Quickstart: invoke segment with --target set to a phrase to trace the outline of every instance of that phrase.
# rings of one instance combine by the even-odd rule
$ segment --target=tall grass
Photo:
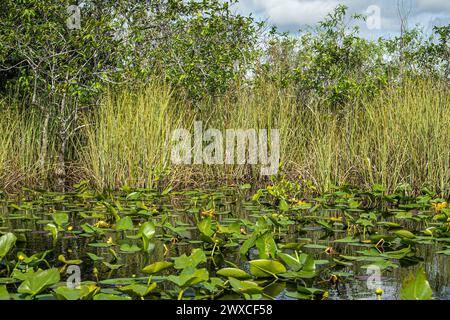
[[[50,127],[49,140],[45,160],[42,166],[40,162],[42,150],[42,142],[43,122],[40,113],[30,109],[23,108],[22,102],[12,98],[5,101],[0,102],[0,189],[15,191],[25,186],[30,187],[38,187],[42,188],[51,186],[51,182],[56,158],[55,145],[56,141]]]
[[[234,94],[193,105],[175,96],[168,86],[155,82],[141,91],[114,91],[104,94],[102,106],[86,116],[86,126],[74,148],[76,152],[69,160],[69,164],[83,169],[76,179],[87,179],[100,189],[115,189],[125,185],[136,187],[154,187],[159,185],[188,186],[209,186],[247,182],[263,184],[270,183],[267,177],[260,177],[258,166],[243,165],[192,165],[174,166],[171,162],[171,134],[175,128],[185,128],[193,132],[194,121],[202,121],[204,130],[215,127],[225,133],[225,129],[279,129],[282,170],[289,179],[313,183],[320,191],[326,191],[333,184],[349,184],[368,189],[374,184],[381,184],[391,190],[401,183],[408,183],[417,190],[424,185],[449,195],[450,167],[450,91],[447,84],[426,79],[407,81],[395,88],[387,89],[376,99],[362,99],[343,107],[337,112],[328,110],[319,98],[312,98],[300,106],[293,91],[266,84],[253,88],[243,88]],[[37,166],[41,147],[42,121],[37,113],[19,112],[17,108],[3,108],[0,124],[0,189],[10,188],[14,185],[41,186],[44,180],[50,181],[55,159],[55,139],[51,140],[45,169]]]
[[[124,185],[139,187],[154,187],[163,173],[170,166],[170,157],[169,140],[172,129],[180,127],[180,123],[183,119],[183,113],[172,98],[170,89],[161,85],[153,84],[137,94],[125,91],[118,93],[107,93],[100,109],[94,116],[86,119],[87,125],[85,133],[87,138],[87,144],[82,150],[81,160],[86,169],[88,179],[101,189],[112,189]]]
[[[244,182],[256,182],[267,183],[268,178],[260,177],[258,166],[212,165],[172,166],[170,160],[170,136],[173,129],[182,127],[193,131],[193,120],[202,121],[204,130],[208,128],[226,129],[273,128],[280,130],[280,153],[284,171],[290,179],[311,181],[320,191],[326,191],[332,184],[351,184],[367,189],[377,182],[393,190],[399,183],[408,183],[417,189],[425,185],[442,192],[448,192],[450,160],[450,96],[447,85],[429,80],[409,80],[402,84],[399,88],[387,90],[374,100],[357,101],[342,108],[340,112],[331,112],[317,99],[312,99],[305,105],[297,105],[295,95],[288,89],[281,90],[270,84],[250,89],[242,89],[237,95],[225,97],[195,106],[187,107],[185,102],[172,99],[169,88],[154,86],[136,95],[124,92],[118,95],[108,95],[104,105],[87,134],[88,140],[83,159],[89,177],[101,188],[116,188],[124,184],[142,187],[154,185],[162,171],[166,173],[166,183],[188,186],[196,185],[200,186]]]

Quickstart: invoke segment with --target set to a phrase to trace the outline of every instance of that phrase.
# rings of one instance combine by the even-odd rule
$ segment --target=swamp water
[[[4,196],[0,201],[0,236],[13,233],[16,240],[6,256],[0,260],[0,287],[6,288],[11,298],[64,299],[84,297],[79,290],[73,296],[66,285],[68,266],[78,265],[82,289],[89,287],[84,298],[113,299],[272,299],[377,299],[375,288],[383,288],[381,299],[399,299],[404,279],[423,267],[435,299],[450,299],[450,236],[446,208],[437,206],[430,197],[400,198],[387,204],[372,195],[341,190],[323,197],[303,201],[280,198],[263,189],[256,195],[246,187],[226,188],[209,191],[194,190],[182,192],[125,189],[111,194],[97,194],[80,183],[73,192],[63,194],[26,190],[19,196]],[[19,287],[25,278],[19,276],[39,269],[59,268],[60,278],[29,293]],[[377,284],[370,283],[376,270],[381,274]],[[248,263],[259,259],[261,263]]]

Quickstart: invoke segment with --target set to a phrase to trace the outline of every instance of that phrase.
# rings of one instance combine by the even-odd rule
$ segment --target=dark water
[[[215,204],[215,219],[225,226],[243,218],[253,222],[263,215],[271,215],[277,211],[274,207],[256,204],[250,200],[250,193],[232,189],[225,189],[218,191],[193,191],[162,197],[152,193],[142,195],[139,200],[127,200],[123,193],[100,197],[88,192],[84,194],[69,193],[64,195],[53,193],[33,193],[0,200],[0,232],[12,231],[18,238],[14,254],[22,250],[27,256],[48,250],[47,259],[50,265],[58,265],[57,257],[61,254],[68,259],[81,259],[82,281],[95,280],[93,272],[94,262],[86,256],[87,252],[102,256],[105,260],[124,265],[120,269],[112,271],[108,270],[100,270],[99,279],[139,277],[144,276],[140,270],[145,266],[153,262],[165,260],[185,254],[190,255],[191,249],[202,245],[196,225],[201,211],[209,205]],[[336,227],[333,233],[328,233],[315,223],[299,222],[294,219],[294,223],[279,229],[275,236],[277,244],[308,242],[302,251],[312,254],[315,260],[328,260],[330,264],[318,264],[319,276],[305,281],[308,286],[323,289],[329,291],[329,299],[377,299],[373,288],[366,281],[372,273],[363,267],[368,262],[354,262],[352,266],[330,266],[332,260],[340,255],[357,256],[357,252],[374,246],[360,243],[337,243],[332,241],[347,237],[347,230]],[[382,270],[380,282],[376,286],[384,289],[383,299],[399,299],[399,291],[405,278],[420,267],[424,266],[435,299],[450,299],[450,256],[435,253],[442,249],[442,244],[416,244],[414,262],[409,265],[391,260],[400,267],[390,270]],[[139,239],[133,239],[139,224],[147,220],[160,222],[163,220],[168,223],[183,230],[183,236],[158,229],[154,242],[154,248],[150,254],[141,252],[129,253],[121,252],[119,248],[122,243],[139,245]],[[120,202],[119,214],[126,214],[132,217],[136,230],[117,231],[111,228],[104,228],[103,234],[85,234],[80,226],[86,223],[93,225],[99,221],[110,221],[110,214],[105,208],[104,201],[112,204]],[[55,242],[49,231],[45,230],[46,224],[54,222],[52,217],[55,212],[67,213],[74,232],[60,231]],[[258,259],[258,252],[253,248],[247,258],[239,255],[239,245],[235,244],[225,250],[223,259],[230,261],[248,271],[248,259]],[[273,283],[272,293],[276,299],[291,299],[285,295],[290,285],[282,282]],[[113,248],[120,260],[116,261],[108,248],[98,248],[89,245],[98,242],[105,242],[110,236],[113,241]],[[342,213],[339,209],[317,211],[313,215],[325,217],[338,216]],[[329,280],[330,274],[338,274],[340,280],[337,285],[330,284]],[[397,221],[409,229],[421,229],[412,222]],[[333,247],[332,255],[325,253],[323,247],[314,248],[314,244],[326,247]],[[168,289],[173,288],[172,284],[163,284]],[[215,267],[209,263],[207,267],[212,271]],[[143,204],[148,210],[139,211]]]

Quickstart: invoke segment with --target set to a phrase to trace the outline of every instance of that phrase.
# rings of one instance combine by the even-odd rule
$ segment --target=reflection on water
[[[49,195],[43,198],[21,200],[13,199],[0,201],[0,232],[13,231],[18,238],[16,252],[22,251],[28,255],[51,249],[47,257],[50,264],[57,263],[57,257],[61,254],[72,259],[82,259],[82,280],[94,280],[93,261],[85,257],[87,252],[102,256],[111,255],[109,248],[99,248],[88,245],[97,241],[96,235],[76,235],[62,232],[55,243],[49,232],[44,229],[45,225],[52,221],[52,212],[56,211],[69,213],[71,225],[77,230],[86,222],[95,223],[98,219],[93,218],[93,213],[100,209],[95,200],[71,201],[70,194],[64,202],[53,200],[56,195]],[[124,253],[116,250],[122,268],[113,271],[114,278],[127,277],[133,275],[142,276],[141,269],[152,262],[164,260],[184,254],[190,254],[192,248],[200,246],[194,211],[210,199],[210,195],[205,197],[183,195],[151,200],[152,204],[161,212],[170,213],[165,215],[157,214],[151,218],[156,221],[167,218],[173,225],[186,226],[187,236],[174,242],[168,234],[159,231],[152,254],[136,253]],[[329,299],[377,299],[373,289],[368,287],[367,279],[370,275],[368,269],[360,268],[368,262],[356,262],[349,266],[344,266],[333,269],[333,273],[345,274],[335,286],[329,283],[328,278],[331,271],[327,271],[313,281],[306,282],[313,287],[324,289],[329,292]],[[347,243],[334,243],[333,240],[347,237],[346,230],[337,230],[330,234],[313,224],[297,223],[279,231],[276,242],[281,243],[301,242],[305,239],[311,239],[310,243],[333,247],[333,255],[357,255],[356,251],[368,249],[360,245]],[[256,205],[249,201],[249,195],[228,190],[214,195],[216,209],[218,213],[216,219],[225,225],[240,219],[255,221],[263,214],[271,214],[276,211],[269,206]],[[436,299],[450,299],[450,256],[435,254],[443,248],[437,245],[416,245],[416,256],[422,260],[430,284]],[[395,269],[382,272],[380,286],[384,289],[383,299],[399,299],[399,292],[403,281],[411,272],[415,272],[421,263],[408,266],[401,266]],[[112,237],[114,244],[129,243],[137,243],[135,239],[130,238],[136,231],[115,231],[111,229],[105,231],[107,237]],[[239,246],[234,246],[225,252],[224,260],[231,261],[248,272],[248,261],[238,253]],[[287,299],[285,283],[275,283],[269,288],[277,299]],[[319,248],[304,248],[305,252],[312,253],[315,260],[331,260],[332,257]],[[340,214],[339,209],[314,213],[325,216]],[[20,210],[12,208],[12,204],[21,205],[25,203],[30,207]],[[251,250],[250,258],[258,258],[257,250]],[[144,221],[138,216],[133,216],[134,222]],[[318,268],[326,269],[328,265],[322,265]],[[168,289],[171,284],[163,283]],[[213,271],[213,265],[207,266]],[[395,265],[400,263],[394,260]]]

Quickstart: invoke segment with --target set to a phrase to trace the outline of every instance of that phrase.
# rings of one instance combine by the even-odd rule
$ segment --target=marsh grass
[[[259,166],[217,165],[193,165],[175,166],[170,163],[171,137],[174,128],[185,128],[193,132],[194,121],[203,121],[204,131],[208,128],[226,129],[275,128],[280,130],[280,148],[282,172],[290,179],[312,184],[321,192],[328,191],[333,184],[349,184],[368,189],[374,184],[382,184],[392,191],[399,184],[409,183],[416,191],[424,186],[449,195],[450,165],[450,92],[447,84],[426,79],[407,81],[395,88],[387,89],[376,99],[361,99],[336,110],[330,111],[319,98],[311,98],[302,105],[298,104],[294,90],[278,88],[270,84],[261,85],[257,88],[242,88],[235,94],[192,105],[176,97],[168,86],[155,82],[144,89],[135,91],[111,90],[104,95],[102,106],[85,117],[86,128],[75,142],[69,165],[77,169],[78,175],[72,180],[87,179],[100,190],[118,188],[122,186],[139,187],[173,186],[178,187],[212,186],[244,183],[265,184],[271,183],[269,178],[259,176]],[[49,144],[48,162],[43,170],[36,166],[41,146],[41,120],[36,112],[24,115],[13,108],[3,108],[0,124],[0,169],[1,189],[15,185],[40,186],[45,179],[51,184],[55,140]]]
[[[11,190],[14,191],[24,186],[28,186],[42,188],[51,185],[51,181],[55,165],[56,154],[55,144],[56,142],[52,133],[52,128],[49,128],[49,137],[45,161],[40,162],[42,150],[42,141],[43,123],[42,118],[39,112],[27,110],[25,113],[24,102],[11,97],[10,99],[0,101],[0,188],[7,191]]]

